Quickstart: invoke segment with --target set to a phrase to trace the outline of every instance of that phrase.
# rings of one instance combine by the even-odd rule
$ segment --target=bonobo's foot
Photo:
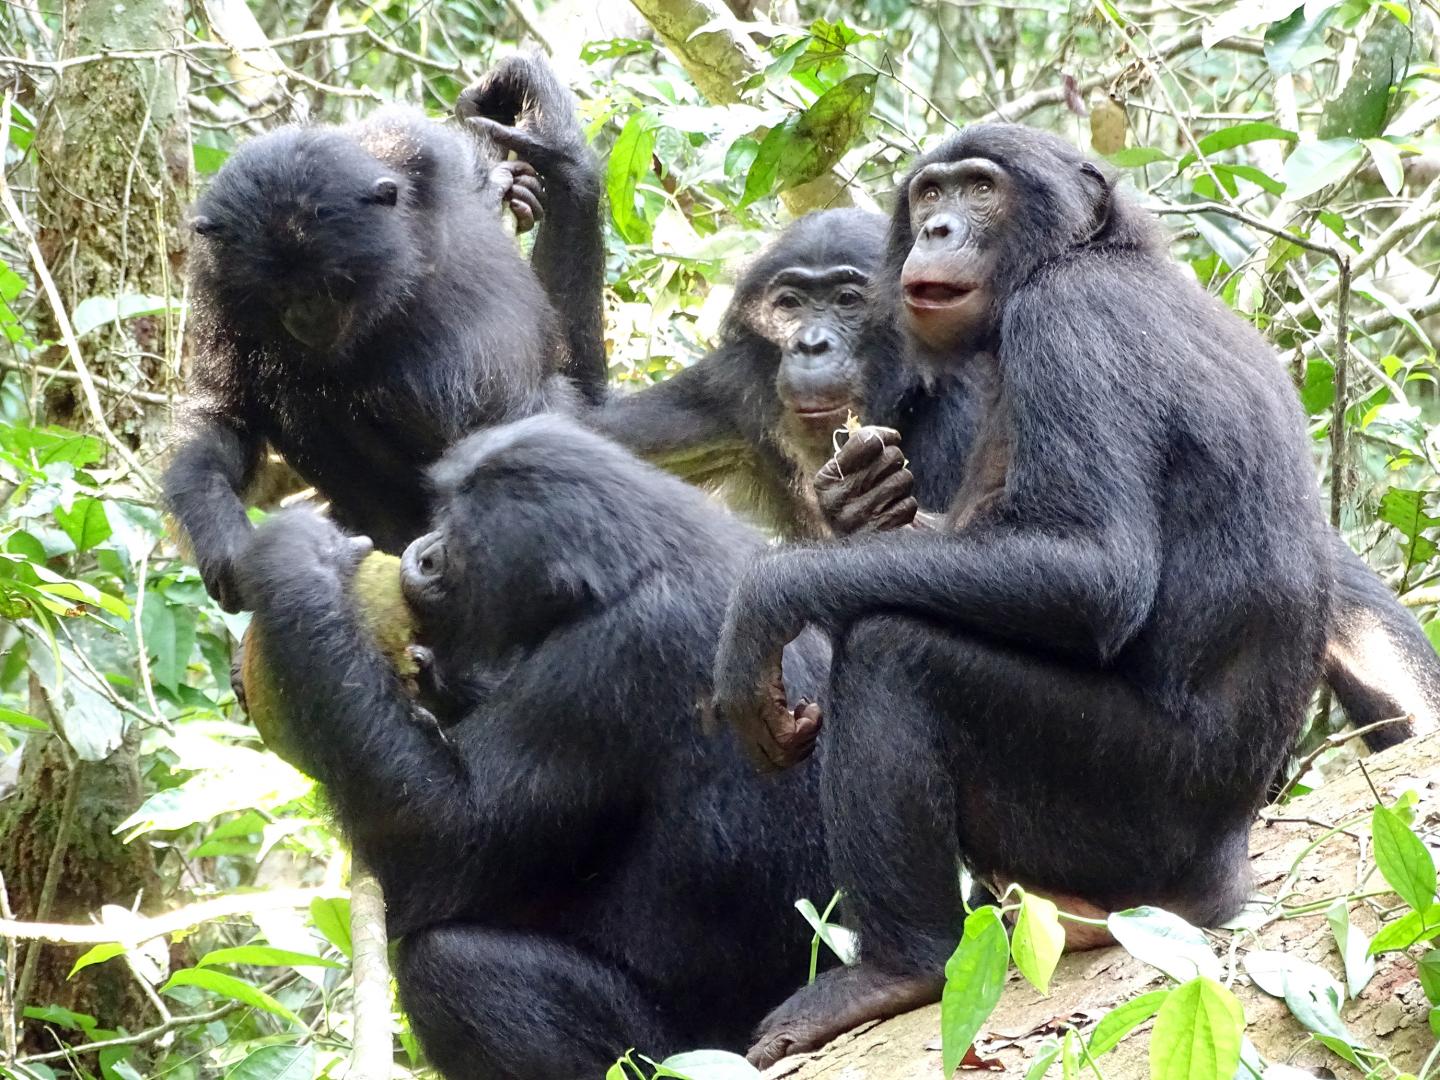
[[[856,966],[830,970],[818,976],[815,982],[797,991],[760,1023],[755,1042],[746,1056],[752,1065],[763,1070],[787,1055],[817,1050],[838,1035],[869,1020],[884,1019],[939,1000],[944,985],[943,975],[898,975],[862,962]]]
[[[527,162],[517,160],[502,163],[491,169],[486,188],[493,191],[501,207],[508,207],[515,220],[517,234],[528,232],[544,216],[542,199],[543,191],[542,183],[534,168]]]
[[[812,753],[822,725],[822,713],[818,704],[802,697],[793,708],[789,706],[783,680],[783,669],[778,658],[767,666],[761,692],[755,695],[749,706],[733,714],[732,718],[744,744],[760,767],[772,770],[782,770],[797,765]]]
[[[814,477],[817,502],[828,525],[837,536],[893,530],[911,524],[919,509],[913,494],[914,478],[899,447],[900,433],[894,429],[865,425],[849,433],[844,444]]]

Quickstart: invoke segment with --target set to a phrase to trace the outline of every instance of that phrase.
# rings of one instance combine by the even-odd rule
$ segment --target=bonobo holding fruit
[[[1149,902],[1206,925],[1228,917],[1246,897],[1248,827],[1296,733],[1320,671],[1329,611],[1331,540],[1319,511],[1302,417],[1283,369],[1254,330],[1211,298],[1167,257],[1152,221],[1073,148],[1053,136],[1002,124],[966,129],[918,162],[898,193],[884,277],[918,371],[940,373],[961,364],[992,372],[995,391],[941,530],[898,530],[827,547],[783,549],[758,556],[733,595],[716,660],[716,705],[760,759],[783,767],[812,751],[818,724],[797,725],[777,682],[784,644],[811,623],[830,632],[835,652],[823,723],[822,802],[835,874],[861,934],[861,963],[823,976],[766,1018],[751,1056],[758,1064],[817,1045],[855,1024],[937,998],[963,913],[955,868],[961,858],[992,887],[1014,882],[1087,916]],[[1071,947],[1088,943],[1072,924]]]
[[[229,159],[197,206],[191,270],[196,348],[187,434],[165,476],[165,498],[188,535],[208,591],[229,611],[246,606],[234,576],[251,534],[242,495],[268,442],[327,500],[338,523],[396,554],[425,527],[429,511],[422,471],[458,438],[478,427],[571,404],[577,395],[560,373],[570,351],[540,282],[499,225],[500,205],[536,207],[533,179],[519,166],[485,164],[473,139],[407,110],[389,108],[354,126],[283,128],[248,142]],[[568,104],[549,113],[574,126]]]
[[[817,537],[828,533],[815,505],[810,477],[832,454],[831,436],[860,405],[867,365],[887,367],[866,357],[877,353],[896,360],[897,341],[885,326],[871,319],[870,282],[883,261],[886,225],[884,218],[856,209],[817,212],[797,220],[745,270],[723,320],[717,349],[654,387],[608,401],[588,422],[651,461],[692,482],[721,490],[731,506],[784,536]]]
[[[700,1046],[743,1049],[757,1020],[804,980],[812,931],[793,911],[795,899],[831,895],[817,790],[819,761],[771,782],[756,776],[731,740],[706,737],[699,721],[727,596],[746,562],[765,542],[698,492],[563,416],[539,416],[467,437],[434,468],[436,528],[403,555],[402,583],[426,657],[419,698],[439,724],[416,724],[410,697],[364,626],[347,581],[364,548],[309,511],[286,511],[261,528],[241,569],[241,586],[255,598],[265,662],[286,702],[301,755],[325,787],[354,850],[380,877],[392,934],[403,935],[396,974],[403,1004],[430,1060],[449,1078],[493,1076],[524,1080],[598,1076],[631,1046],[653,1057]],[[823,640],[813,634],[785,651],[789,695],[816,694],[828,655]]]

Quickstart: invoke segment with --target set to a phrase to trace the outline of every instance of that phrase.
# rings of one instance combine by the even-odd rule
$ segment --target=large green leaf
[[[226,1080],[312,1080],[315,1074],[317,1053],[315,1045],[311,1043],[302,1046],[288,1045],[275,1045],[265,1046],[249,1054],[226,1074]]]
[[[208,969],[187,968],[175,972],[160,990],[163,994],[181,986],[195,986],[265,1011],[303,1027],[303,1021],[279,1001],[258,988],[236,977]]]
[[[1299,145],[1286,161],[1283,174],[1286,185],[1286,197],[1292,201],[1301,199],[1345,178],[1363,161],[1366,151],[1363,143],[1353,138],[1332,138]]]
[[[606,185],[612,218],[617,229],[627,242],[641,244],[650,240],[650,223],[636,209],[636,194],[641,178],[651,175],[656,133],[654,120],[646,111],[634,113],[627,121],[611,151],[607,168]]]
[[[1358,56],[1349,79],[1338,95],[1325,108],[1317,131],[1321,139],[1349,138],[1364,139],[1382,135],[1396,99],[1395,90],[1405,79],[1414,47],[1414,31],[1391,15],[1381,15],[1361,43]]]
[[[1124,1002],[1113,1009],[1100,1020],[1091,1034],[1087,1048],[1091,1057],[1097,1057],[1114,1048],[1133,1030],[1156,1014],[1173,991],[1169,989],[1160,989]]]
[[[1230,991],[1214,980],[1201,977],[1186,983],[1172,992],[1160,1007],[1150,1041],[1151,1080],[1233,1080],[1240,1058],[1245,1019],[1241,1004]]]
[[[1017,969],[1041,993],[1048,993],[1049,982],[1062,953],[1065,942],[1065,932],[1060,923],[1055,902],[1026,892],[1022,900],[1012,936],[1011,954]]]
[[[1390,886],[1416,911],[1426,911],[1436,904],[1437,875],[1434,862],[1423,842],[1387,807],[1377,806],[1372,816],[1372,830],[1376,863]]]
[[[946,980],[941,1003],[941,1026],[943,1069],[945,1078],[952,1076],[997,1004],[1003,988],[1009,960],[1009,942],[997,908],[987,905],[976,909],[965,920],[961,942],[946,964]]]
[[[787,189],[820,177],[837,162],[859,135],[871,113],[878,76],[865,74],[852,76],[821,95],[808,109],[772,128],[763,140],[747,175],[743,203],[747,204],[774,191]]]
[[[1156,907],[1140,907],[1111,914],[1107,921],[1108,927],[1119,943],[1140,960],[1157,968],[1176,981],[1188,981],[1199,975],[1218,979],[1224,969],[1202,932],[1178,916]]]

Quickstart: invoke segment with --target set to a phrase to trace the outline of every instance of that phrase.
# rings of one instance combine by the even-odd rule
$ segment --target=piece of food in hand
[[[414,615],[405,600],[401,586],[399,557],[377,551],[367,555],[357,568],[350,587],[358,613],[366,629],[413,697],[416,693],[420,668],[413,645],[416,629]],[[282,694],[263,663],[265,651],[262,632],[253,621],[242,640],[237,694],[267,747],[283,760],[303,770],[305,765],[290,733]]]

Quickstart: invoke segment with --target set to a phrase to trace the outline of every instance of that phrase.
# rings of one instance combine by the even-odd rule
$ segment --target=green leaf
[[[1241,1005],[1231,992],[1214,980],[1202,977],[1188,982],[1174,990],[1160,1007],[1150,1042],[1151,1080],[1232,1080],[1239,1062],[1245,1019]]]
[[[761,1075],[760,1071],[738,1054],[717,1050],[700,1050],[669,1056],[661,1062],[659,1070],[654,1073],[654,1077],[677,1077],[686,1080],[757,1080]]]
[[[858,959],[858,940],[854,932],[843,926],[826,921],[810,900],[803,898],[795,902],[795,906],[819,938],[842,963],[848,965],[854,964]]]
[[[192,151],[196,172],[201,175],[208,175],[218,172],[229,156],[229,151],[216,147],[199,144],[195,144]]]
[[[1404,169],[1399,148],[1381,138],[1370,138],[1363,141],[1385,186],[1392,196],[1399,196],[1404,185]]]
[[[1017,969],[1042,994],[1048,993],[1048,986],[1065,944],[1065,932],[1059,921],[1056,904],[1045,898],[1028,893],[1023,897],[1012,935],[1011,954]]]
[[[1425,993],[1430,1002],[1435,1005],[1440,1005],[1440,949],[1432,949],[1419,960],[1417,966],[1420,982]]]
[[[1286,183],[1286,198],[1292,201],[1297,201],[1343,179],[1364,161],[1365,151],[1363,144],[1352,138],[1334,138],[1303,144],[1296,148],[1285,162],[1283,177]]]
[[[44,721],[7,707],[0,707],[0,722],[27,730],[42,731],[49,731],[49,725]]]
[[[313,1043],[301,1046],[287,1045],[272,1045],[263,1047],[249,1054],[226,1074],[226,1080],[313,1080],[316,1069],[316,1048]]]
[[[310,908],[311,919],[316,929],[348,958],[352,957],[353,947],[350,931],[350,906],[348,898],[318,898],[312,901]]]
[[[1368,936],[1350,922],[1347,902],[1342,899],[1336,901],[1327,911],[1327,920],[1335,937],[1344,964],[1348,993],[1351,998],[1358,997],[1373,975],[1376,964],[1367,952],[1370,942]]]
[[[1192,981],[1197,975],[1217,979],[1223,974],[1223,968],[1202,932],[1178,916],[1156,907],[1140,907],[1112,914],[1107,919],[1108,927],[1119,943],[1138,959],[1157,968],[1178,982]]]
[[[1277,125],[1261,121],[1251,121],[1232,125],[1207,134],[1196,139],[1198,148],[1206,156],[1258,141],[1295,141],[1299,138],[1295,132]],[[1188,153],[1178,162],[1177,171],[1185,169],[1198,160],[1194,153]]]
[[[1440,937],[1440,905],[1435,905],[1423,913],[1412,910],[1401,918],[1384,926],[1375,936],[1366,952],[1372,956],[1391,951],[1402,951],[1419,942]]]
[[[85,497],[76,499],[68,512],[58,507],[54,514],[55,521],[73,542],[78,553],[98,546],[112,535],[112,529],[102,501],[95,498]]]
[[[943,1073],[947,1078],[952,1076],[999,1001],[1008,967],[1009,943],[997,907],[987,905],[978,908],[966,918],[960,943],[946,965],[946,980],[941,1001],[941,1024]]]
[[[305,1027],[301,1019],[273,997],[239,978],[208,969],[186,968],[175,972],[159,991],[164,994],[179,986],[195,986],[273,1014],[289,1021],[300,1027]]]
[[[1312,360],[1307,363],[1303,385],[1300,390],[1301,403],[1308,415],[1317,416],[1329,411],[1335,401],[1334,370],[1333,365],[1327,360]]]
[[[1313,13],[1307,5],[1299,7],[1287,17],[1271,24],[1265,34],[1264,52],[1272,75],[1282,76],[1303,68],[1328,54],[1329,50],[1324,45],[1323,30],[1333,8],[1328,5]]]
[[[742,206],[776,190],[784,190],[820,177],[839,160],[862,131],[871,114],[878,77],[872,73],[849,77],[823,94],[806,110],[772,128],[763,141],[747,176]]]
[[[72,978],[81,970],[90,966],[102,963],[122,954],[126,951],[126,946],[117,942],[108,942],[94,946],[78,958],[66,978]]]
[[[1434,1008],[1429,1011],[1428,1018],[1428,1024],[1433,1035],[1440,1040],[1440,1008]]]
[[[1318,130],[1321,139],[1351,138],[1364,139],[1382,135],[1396,96],[1394,92],[1405,79],[1415,44],[1413,31],[1397,19],[1378,18],[1362,41],[1349,80],[1332,101],[1324,108]]]
[[[1342,995],[1338,985],[1317,980],[1306,982],[1302,977],[1296,978],[1286,973],[1284,999],[1290,1011],[1300,1023],[1312,1032],[1339,1040],[1353,1047],[1361,1045],[1348,1030],[1339,1016]]]
[[[640,244],[648,243],[651,233],[651,225],[636,209],[636,193],[641,178],[651,176],[656,133],[654,117],[642,111],[632,115],[627,121],[611,151],[607,168],[606,186],[613,222],[626,242]]]
[[[141,620],[147,653],[152,657],[151,675],[156,683],[172,691],[177,690],[183,683],[187,666],[196,641],[197,627],[197,613],[193,607],[167,602],[162,594],[152,593],[147,597]]]
[[[344,966],[335,961],[316,956],[263,945],[249,945],[211,950],[198,961],[197,967],[208,967],[218,964],[238,964],[242,965],[287,967],[314,966],[332,968],[339,968]]]
[[[1245,955],[1243,963],[1246,972],[1260,989],[1271,996],[1285,998],[1291,990],[1304,987],[1312,987],[1339,1003],[1343,998],[1343,992],[1338,982],[1318,965],[1283,952],[1263,950],[1253,950]]]
[[[1114,1048],[1131,1032],[1156,1014],[1173,990],[1161,989],[1124,1002],[1112,1010],[1099,1021],[1089,1039],[1088,1048],[1091,1057],[1097,1057]]]
[[[1170,160],[1170,155],[1164,151],[1151,147],[1132,147],[1119,150],[1108,156],[1108,161],[1113,165],[1123,168],[1135,168],[1147,166],[1157,162]]]
[[[1052,1038],[1048,1038],[1040,1044],[1036,1058],[1027,1072],[1024,1080],[1042,1080],[1061,1051],[1061,1044]]]
[[[1437,875],[1434,862],[1423,842],[1387,807],[1377,806],[1372,816],[1372,831],[1376,862],[1386,880],[1399,896],[1416,911],[1429,910],[1436,902]]]

